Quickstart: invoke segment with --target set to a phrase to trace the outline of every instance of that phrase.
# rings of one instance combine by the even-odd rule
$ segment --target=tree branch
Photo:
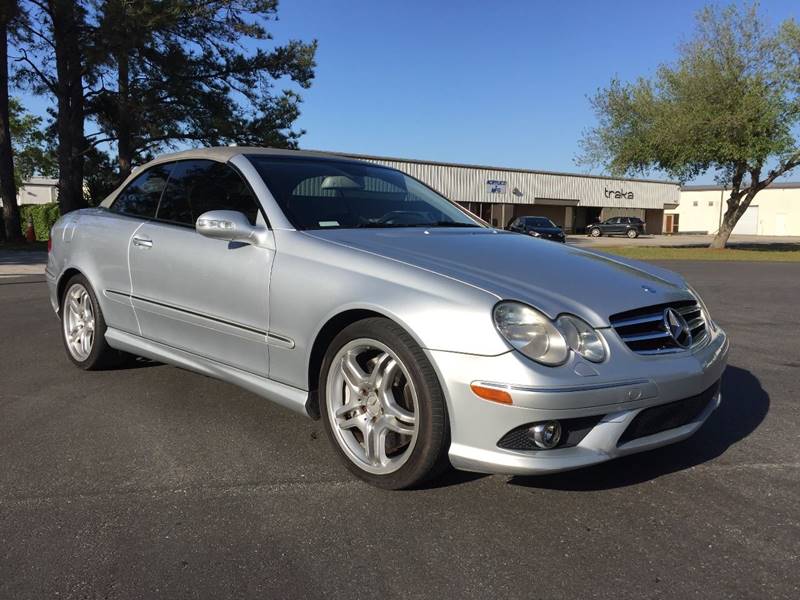
[[[27,32],[27,33],[36,37],[46,44],[55,52],[55,43],[49,38],[40,31],[28,25],[23,20],[19,26]]]
[[[764,179],[765,184],[763,187],[770,185],[776,178],[784,174],[798,166],[800,166],[800,150],[798,150],[785,161],[769,172],[767,177]]]
[[[38,68],[34,62],[29,58],[26,51],[22,48],[22,57],[14,59],[17,62],[26,62],[30,68],[42,81],[52,94],[57,95],[57,83]]]

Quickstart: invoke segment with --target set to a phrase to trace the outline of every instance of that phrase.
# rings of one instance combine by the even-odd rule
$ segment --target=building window
[[[694,202],[693,200],[693,206],[696,207],[697,207],[699,203],[697,203],[699,202],[695,200]]]
[[[709,201],[708,204],[709,207],[713,207],[714,205],[714,201]]]

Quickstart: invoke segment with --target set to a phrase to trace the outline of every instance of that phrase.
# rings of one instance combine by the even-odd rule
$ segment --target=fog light
[[[557,421],[549,421],[536,424],[528,430],[529,435],[537,447],[544,449],[551,449],[559,444],[561,436],[561,424]]]

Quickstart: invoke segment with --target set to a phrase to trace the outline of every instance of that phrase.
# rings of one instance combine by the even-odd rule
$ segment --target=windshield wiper
[[[437,222],[414,225],[416,227],[463,227],[476,228],[480,227],[479,225],[472,223],[461,222],[445,221],[437,221]]]
[[[404,228],[402,227],[413,228],[440,227],[480,227],[479,225],[470,223],[443,221],[436,221],[438,222],[424,223],[392,223],[372,222],[360,223],[352,226],[355,228]]]
[[[409,227],[416,227],[419,225],[412,225],[400,223],[392,223],[370,222],[366,222],[353,225],[352,228],[386,228]]]

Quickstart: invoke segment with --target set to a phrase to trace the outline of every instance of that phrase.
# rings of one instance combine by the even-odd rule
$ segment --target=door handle
[[[152,240],[145,238],[135,236],[132,240],[134,246],[145,248],[152,248],[153,244]]]

